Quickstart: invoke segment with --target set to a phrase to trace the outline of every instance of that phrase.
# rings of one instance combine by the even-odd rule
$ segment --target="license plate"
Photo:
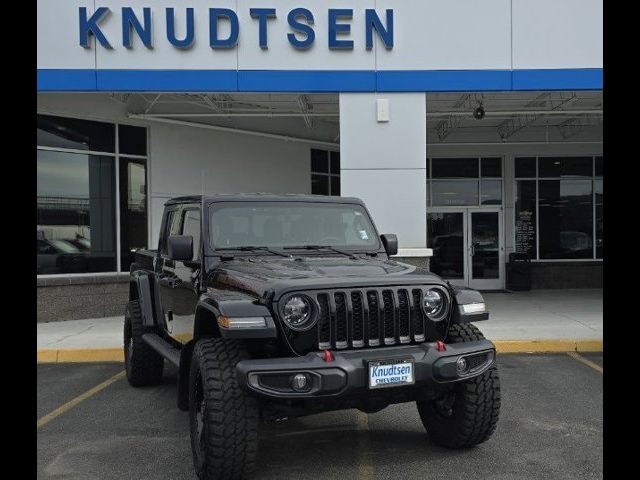
[[[372,361],[368,363],[369,373],[369,389],[381,388],[414,384],[414,363],[413,359],[403,359],[401,360],[395,359],[393,360],[388,360]]]

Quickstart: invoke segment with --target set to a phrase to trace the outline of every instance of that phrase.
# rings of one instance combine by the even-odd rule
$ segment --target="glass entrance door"
[[[483,290],[495,290],[504,288],[504,254],[502,226],[502,212],[498,209],[468,209],[432,211],[427,215],[427,239],[428,247],[433,249],[433,256],[431,260],[431,270],[435,273],[455,284]]]
[[[504,285],[502,281],[504,266],[502,240],[501,211],[468,211],[469,224],[468,231],[469,280],[468,284],[472,288],[484,290],[502,289]]]

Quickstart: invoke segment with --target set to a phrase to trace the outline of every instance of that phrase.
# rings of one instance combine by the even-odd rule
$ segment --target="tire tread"
[[[136,387],[156,385],[160,383],[162,379],[164,364],[164,358],[142,340],[142,335],[144,331],[141,308],[138,300],[133,300],[128,303],[127,307],[128,315],[125,314],[124,336],[125,352],[125,358],[128,382],[132,385]],[[128,337],[128,328],[133,338],[133,345],[134,351],[130,363],[126,352]]]
[[[256,400],[245,393],[238,384],[235,371],[235,367],[238,362],[249,357],[242,344],[238,341],[218,338],[200,339],[195,346],[193,366],[200,369],[204,392],[207,399],[206,416],[208,436],[203,470],[198,472],[201,479],[206,480],[241,479],[251,472],[254,466],[257,452],[259,414]],[[192,448],[197,448],[193,439]]]
[[[421,401],[417,402],[419,414],[429,436],[436,444],[450,448],[468,448],[486,441],[495,431],[499,417],[501,398],[499,377],[496,365],[480,375],[455,385],[456,395],[454,414],[450,419],[442,419],[434,411],[429,401]],[[448,330],[447,343],[471,342],[485,338],[479,329],[471,324],[454,324]]]

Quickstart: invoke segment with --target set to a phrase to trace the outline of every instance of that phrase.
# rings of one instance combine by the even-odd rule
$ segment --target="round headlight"
[[[309,329],[313,325],[315,318],[313,305],[307,297],[299,295],[294,295],[287,299],[283,306],[282,313],[282,317],[287,326],[294,330],[301,331]]]
[[[444,291],[444,290],[437,288],[433,288],[425,291],[423,299],[422,306],[424,312],[430,320],[437,322],[442,320],[448,315],[448,297]]]

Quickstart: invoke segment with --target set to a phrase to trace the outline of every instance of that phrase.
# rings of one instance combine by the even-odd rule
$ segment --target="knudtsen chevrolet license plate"
[[[369,371],[369,387],[370,389],[414,384],[414,363],[413,359],[395,359],[389,360],[372,361],[368,363]]]

